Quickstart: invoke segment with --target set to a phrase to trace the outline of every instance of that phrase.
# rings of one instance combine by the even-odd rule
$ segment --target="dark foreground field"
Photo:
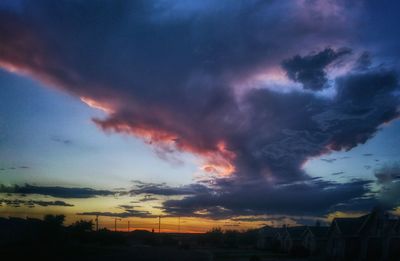
[[[125,260],[148,261],[192,261],[225,260],[236,261],[279,260],[302,260],[300,259],[290,259],[287,255],[258,250],[255,248],[257,240],[257,231],[253,230],[240,232],[234,231],[223,231],[219,228],[203,234],[179,233],[155,233],[143,230],[136,230],[129,232],[116,232],[105,229],[93,231],[93,224],[88,221],[80,221],[68,226],[63,225],[64,216],[46,215],[43,220],[29,218],[25,219],[16,218],[0,219],[0,260],[71,260],[75,261],[84,260],[108,261]]]
[[[109,261],[120,260],[145,261],[192,261],[201,261],[205,260],[222,261],[228,260],[235,261],[264,260],[262,261],[283,260],[309,260],[307,259],[292,259],[282,255],[278,255],[266,252],[248,249],[218,249],[210,248],[188,249],[183,249],[171,246],[167,247],[138,245],[139,246],[74,246],[50,248],[46,247],[41,248],[39,247],[32,248],[28,246],[23,248],[19,247],[10,247],[6,249],[0,249],[0,255],[3,260],[72,260],[76,261],[83,260],[93,260],[100,261],[105,260]]]

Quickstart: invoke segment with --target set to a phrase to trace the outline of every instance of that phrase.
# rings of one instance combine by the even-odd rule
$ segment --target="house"
[[[303,241],[302,243],[305,249],[307,249],[308,253],[311,255],[320,255],[325,254],[325,250],[327,241],[327,237],[329,229],[329,227],[317,225],[318,226],[309,226],[304,236],[303,237]]]
[[[269,226],[265,226],[258,230],[257,248],[267,250],[276,251],[280,251],[282,247],[281,244],[282,244],[283,228],[277,228]]]
[[[257,246],[262,249],[287,253],[299,256],[324,256],[325,260],[338,260],[389,261],[400,261],[400,218],[396,219],[392,218],[381,209],[375,208],[371,213],[358,217],[335,218],[329,227],[318,226],[300,226],[276,228],[268,226],[263,227],[259,231]]]
[[[309,255],[320,254],[325,247],[327,238],[328,227],[318,226],[298,226],[290,227],[284,226],[280,228],[276,228],[269,226],[265,226],[259,230],[257,245],[258,249],[263,249],[278,252],[290,253],[296,255]]]
[[[303,226],[287,227],[284,234],[283,239],[282,248],[283,252],[290,253],[296,255],[308,256],[311,255],[321,255],[326,244],[327,239],[327,235],[329,228],[324,226],[316,225],[318,226]]]
[[[391,220],[389,224],[385,233],[385,236],[383,246],[383,260],[400,260],[400,218],[396,220]]]
[[[361,245],[359,236],[358,231],[362,224],[364,223],[367,216],[363,216],[358,218],[335,218],[332,222],[328,235],[327,250],[327,254],[331,259],[336,260],[349,260],[357,258],[360,251]]]
[[[332,223],[328,233],[327,250],[327,256],[332,260],[399,260],[400,257],[396,251],[400,247],[399,243],[398,220],[390,219],[388,215],[378,208],[375,208],[371,213],[366,215],[355,218],[335,218]],[[387,259],[392,257],[395,259]]]
[[[307,252],[303,244],[304,239],[307,234],[307,226],[296,226],[294,227],[285,227],[283,236],[282,251],[288,253],[300,254]]]

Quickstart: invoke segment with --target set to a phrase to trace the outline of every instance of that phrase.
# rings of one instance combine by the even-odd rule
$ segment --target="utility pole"
[[[114,225],[114,231],[117,232],[117,219],[119,221],[122,219],[118,218],[115,218],[114,222],[115,220],[115,225],[114,223],[115,227]]]
[[[161,216],[159,216],[159,220],[158,229],[158,233],[160,233],[161,229]]]
[[[96,226],[96,230],[98,233],[99,225],[99,215],[96,215],[96,220],[95,218]]]
[[[180,233],[180,215],[178,218],[178,233]]]
[[[130,221],[128,219],[128,232],[130,232]]]

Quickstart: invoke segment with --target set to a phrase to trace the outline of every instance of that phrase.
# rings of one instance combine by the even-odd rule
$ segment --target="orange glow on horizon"
[[[218,227],[224,230],[231,230],[231,229],[243,231],[243,230],[259,228],[269,221],[263,222],[238,222],[227,219],[219,220],[215,220],[206,218],[194,217],[180,217],[180,224],[177,217],[161,217],[161,233],[204,233],[214,228]],[[83,220],[92,221],[94,225],[92,229],[95,229],[95,216],[86,216],[76,215],[73,213],[65,213],[62,208],[50,208],[36,207],[32,209],[21,207],[17,209],[5,206],[0,206],[0,217],[5,217],[32,218],[42,219],[45,214],[51,214],[55,215],[62,214],[66,215],[65,225],[67,226],[79,220]],[[129,217],[117,221],[117,231],[126,232],[128,231],[128,220],[130,223],[129,231],[140,230],[146,230],[150,232],[154,229],[154,233],[158,233],[158,218],[151,218]],[[115,225],[114,217],[104,216],[99,216],[99,229],[105,228],[111,231],[114,231]],[[231,223],[240,224],[237,226],[226,226]]]

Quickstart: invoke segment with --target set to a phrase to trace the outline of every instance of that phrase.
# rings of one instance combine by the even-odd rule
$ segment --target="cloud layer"
[[[34,194],[42,195],[51,196],[59,198],[89,198],[99,196],[109,196],[117,194],[117,192],[106,190],[98,190],[90,188],[75,188],[56,186],[52,187],[48,186],[38,186],[27,184],[20,186],[17,185],[13,186],[6,186],[0,183],[0,193],[17,194],[23,195]]]
[[[63,201],[53,201],[35,200],[31,200],[11,199],[0,199],[0,205],[5,204],[6,206],[19,207],[22,205],[27,207],[32,208],[36,206],[46,207],[51,206],[72,207],[74,205],[67,203]]]
[[[25,1],[17,8],[0,8],[0,65],[7,70],[28,74],[50,85],[76,96],[89,105],[107,112],[107,118],[92,119],[103,130],[130,134],[143,139],[154,147],[160,155],[182,151],[192,153],[203,159],[205,171],[216,176],[209,184],[194,184],[186,187],[174,188],[157,185],[138,187],[133,193],[164,195],[187,195],[183,199],[165,201],[164,208],[170,213],[193,215],[204,213],[210,216],[263,213],[325,213],[334,207],[365,197],[369,182],[356,180],[346,184],[330,183],[310,178],[302,169],[303,164],[311,158],[339,150],[349,150],[373,137],[382,125],[399,117],[398,83],[396,68],[374,64],[353,36],[360,18],[360,6],[342,1],[236,1],[206,1],[201,4],[186,4],[182,1],[100,1],[93,3],[82,1]],[[41,192],[58,197],[106,195],[113,192],[88,190],[76,191],[55,188],[41,188]],[[24,186],[21,193],[35,193],[37,188]],[[278,79],[278,86],[268,84],[269,78]],[[280,90],[281,85],[293,88],[290,92]],[[321,90],[331,90],[329,95],[322,95]]]

